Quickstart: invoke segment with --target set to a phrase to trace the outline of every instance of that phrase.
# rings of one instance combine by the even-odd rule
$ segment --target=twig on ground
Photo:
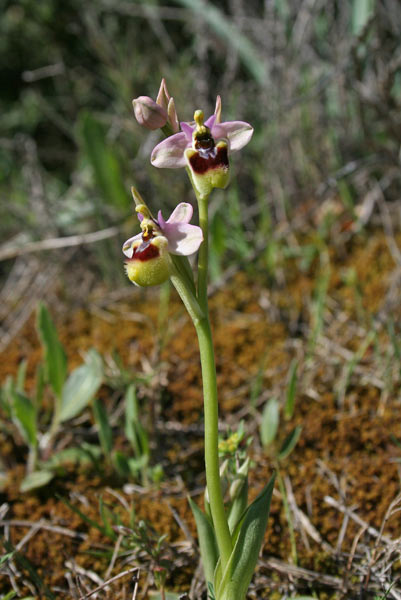
[[[116,225],[99,231],[83,234],[54,238],[50,238],[33,242],[28,242],[22,245],[8,244],[0,248],[0,261],[45,250],[51,250],[93,243],[107,239],[116,236],[120,230]]]

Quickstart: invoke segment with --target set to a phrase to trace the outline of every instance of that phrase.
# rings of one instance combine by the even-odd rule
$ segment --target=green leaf
[[[96,183],[106,201],[111,203],[120,208],[127,208],[130,202],[130,198],[125,186],[120,167],[120,161],[115,152],[107,141],[105,129],[101,123],[95,119],[91,113],[84,111],[80,117],[80,129],[82,136],[85,152],[93,171]]]
[[[112,430],[109,423],[108,418],[107,412],[101,400],[95,399],[93,406],[93,410],[95,419],[99,429],[99,437],[100,441],[104,454],[108,457],[112,450],[113,442]]]
[[[59,340],[55,326],[45,305],[41,302],[38,309],[37,325],[39,336],[44,349],[44,354],[46,374],[47,378],[57,397],[60,398],[67,373],[67,358],[63,347]]]
[[[263,61],[258,55],[256,48],[249,38],[242,34],[232,19],[216,6],[212,3],[204,0],[178,0],[180,4],[188,8],[194,12],[198,18],[205,22],[206,26],[211,29],[226,43],[228,47],[234,49],[243,64],[254,78],[256,82],[263,86],[266,83],[268,78],[266,69]]]
[[[11,600],[16,597],[16,592],[14,591],[10,591],[4,596],[2,596],[2,600]],[[1,558],[0,560],[0,566],[1,564]],[[6,555],[6,557],[8,556],[10,555]]]
[[[18,369],[16,379],[16,390],[19,392],[24,393],[25,381],[26,378],[27,360],[22,360],[18,367]]]
[[[130,442],[137,459],[144,455],[148,458],[150,453],[148,436],[146,431],[140,422],[139,417],[139,410],[135,387],[132,383],[128,388],[125,398],[125,435]]]
[[[48,461],[40,463],[46,469],[56,469],[65,465],[79,463],[77,464],[94,463],[101,455],[101,448],[98,446],[86,444],[80,447],[76,447],[66,448],[52,455]]]
[[[274,487],[275,475],[273,475],[268,483],[262,491],[248,508],[243,518],[241,528],[219,586],[215,585],[216,595],[219,600],[244,600],[251,580],[252,578],[266,530],[270,507],[271,499]]]
[[[93,349],[87,353],[84,364],[73,371],[68,378],[62,392],[62,399],[60,417],[60,423],[77,416],[91,401],[101,385],[103,376],[103,367],[101,357],[97,351]]]
[[[17,391],[13,391],[12,396],[13,406],[12,404],[13,417],[26,443],[31,447],[36,447],[37,443],[36,408],[28,397]]]
[[[128,478],[131,474],[136,478],[137,472],[131,469],[128,458],[120,451],[115,451],[112,456],[112,460],[119,475]]]
[[[277,399],[273,397],[266,403],[263,412],[262,416],[262,420],[260,428],[260,433],[261,439],[263,446],[267,446],[271,444],[275,439],[279,423],[279,407]]]
[[[291,363],[289,371],[289,380],[287,390],[286,401],[284,409],[284,414],[286,419],[291,419],[293,415],[294,409],[295,399],[295,395],[297,380],[297,373],[298,363],[295,359]]]
[[[100,497],[99,502],[99,510],[100,514],[106,534],[110,539],[116,539],[117,535],[113,528],[113,515],[109,508],[105,505],[102,497]]]
[[[359,35],[367,24],[373,13],[375,4],[375,0],[353,0],[352,7],[352,18],[351,22],[352,26],[352,33],[355,35]]]
[[[35,392],[35,406],[38,411],[42,405],[43,401],[44,386],[45,382],[44,369],[42,364],[38,364],[36,370],[36,376],[35,381],[36,379]]]
[[[248,478],[246,475],[243,485],[239,494],[233,501],[230,510],[228,518],[228,523],[231,534],[239,522],[247,507],[248,499]]]
[[[35,471],[26,476],[22,481],[20,488],[20,491],[24,493],[25,492],[42,487],[46,485],[54,478],[55,474],[54,472],[48,471],[42,470],[44,471]]]
[[[218,558],[218,548],[212,523],[208,518],[191,498],[188,498],[189,503],[194,516],[197,528],[200,551],[203,567],[206,582],[213,582],[215,570]]]
[[[278,454],[278,460],[282,460],[289,456],[292,451],[296,445],[299,439],[302,430],[302,426],[296,426],[288,435],[285,439],[282,445]]]
[[[10,552],[0,557],[0,566],[1,566],[7,562],[9,560],[13,558],[14,552]]]

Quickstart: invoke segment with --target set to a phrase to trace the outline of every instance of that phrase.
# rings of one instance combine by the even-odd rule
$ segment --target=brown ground
[[[248,434],[253,435],[250,495],[255,496],[272,473],[275,461],[262,450],[258,434],[262,406],[273,394],[284,402],[289,362],[295,357],[299,361],[295,416],[291,423],[283,422],[279,436],[281,441],[295,424],[303,425],[302,435],[296,449],[281,465],[296,533],[298,566],[292,564],[289,529],[277,484],[263,554],[249,597],[276,599],[315,592],[317,598],[371,598],[399,576],[400,562],[391,542],[399,536],[401,515],[387,513],[400,491],[400,450],[393,438],[401,439],[400,368],[396,347],[389,338],[389,318],[398,329],[400,321],[400,272],[381,231],[342,239],[308,269],[302,273],[299,260],[290,258],[278,265],[276,279],[271,281],[257,271],[236,275],[225,290],[217,291],[211,299],[222,423],[234,427],[244,417]],[[204,481],[202,451],[202,401],[198,354],[193,329],[173,296],[166,334],[157,336],[158,301],[155,295],[132,288],[105,300],[95,293],[89,310],[60,314],[58,326],[72,366],[79,364],[82,351],[94,345],[107,358],[112,379],[100,392],[110,411],[118,416],[123,378],[110,361],[112,350],[117,350],[126,368],[136,378],[143,406],[143,422],[152,432],[154,462],[162,462],[166,474],[160,488],[125,485],[106,466],[101,472],[72,466],[45,489],[23,495],[17,490],[24,473],[24,445],[11,425],[0,432],[3,460],[8,479],[0,500],[9,506],[3,517],[3,534],[20,552],[0,581],[0,593],[12,590],[11,583],[24,594],[44,598],[23,560],[27,559],[56,598],[80,597],[106,579],[138,564],[142,568],[137,597],[150,597],[152,563],[135,549],[121,557],[113,556],[114,543],[72,511],[60,498],[66,498],[87,516],[101,524],[99,497],[129,526],[130,507],[134,507],[137,519],[144,518],[161,534],[167,533],[166,556],[170,561],[169,588],[188,592],[192,584],[192,598],[200,598],[200,575],[195,575],[198,557],[189,536],[197,536],[185,495],[190,491],[199,502]],[[0,380],[13,373],[23,356],[29,358],[27,388],[33,387],[34,368],[41,356],[33,318],[0,358]],[[327,272],[327,260],[331,266],[328,292],[324,302],[322,328],[317,327],[314,295],[319,276]],[[59,443],[69,443],[92,436],[90,410],[80,423],[81,433],[64,430]],[[99,598],[127,598],[133,595],[127,576],[99,594]],[[376,332],[353,367],[349,367],[370,332]],[[115,445],[124,449],[126,440],[119,433]],[[185,532],[178,522],[179,518],[189,528]],[[384,523],[384,531],[380,538],[377,533]],[[43,519],[42,527],[31,527]]]

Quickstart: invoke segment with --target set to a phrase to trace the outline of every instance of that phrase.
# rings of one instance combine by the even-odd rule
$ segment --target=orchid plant
[[[178,168],[185,167],[196,196],[199,214],[199,226],[190,224],[194,209],[189,203],[180,202],[166,222],[160,211],[156,219],[137,190],[132,189],[141,231],[123,244],[123,251],[127,259],[125,265],[127,275],[132,282],[140,286],[158,285],[170,279],[181,298],[193,322],[198,338],[202,372],[204,404],[206,488],[204,501],[205,513],[190,499],[197,527],[202,562],[210,598],[217,600],[244,600],[254,571],[266,529],[274,483],[274,475],[253,502],[248,505],[248,482],[249,458],[238,452],[238,441],[244,436],[234,433],[225,445],[236,459],[219,461],[218,417],[218,401],[213,341],[209,317],[207,288],[208,278],[208,201],[214,188],[225,188],[229,182],[231,154],[241,149],[252,139],[253,127],[244,121],[221,122],[221,101],[218,95],[214,114],[205,120],[202,110],[194,111],[194,122],[179,122],[174,103],[163,78],[156,101],[146,95],[133,100],[134,112],[138,123],[149,130],[161,129],[166,137],[153,149],[150,162],[157,168]],[[226,503],[223,491],[229,464],[231,470],[229,492]],[[197,270],[193,270],[187,257],[198,252]]]

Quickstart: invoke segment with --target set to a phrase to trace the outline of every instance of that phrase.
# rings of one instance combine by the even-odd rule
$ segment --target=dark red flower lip
[[[221,169],[229,169],[228,150],[226,145],[224,146],[219,146],[212,148],[209,150],[198,150],[192,154],[189,159],[190,166],[195,174],[202,175],[210,170]]]
[[[126,263],[131,262],[137,260],[144,262],[156,258],[160,256],[160,251],[158,247],[154,244],[152,244],[151,240],[147,240],[149,241],[144,241],[135,248],[133,249],[133,253],[131,258],[127,258]]]

